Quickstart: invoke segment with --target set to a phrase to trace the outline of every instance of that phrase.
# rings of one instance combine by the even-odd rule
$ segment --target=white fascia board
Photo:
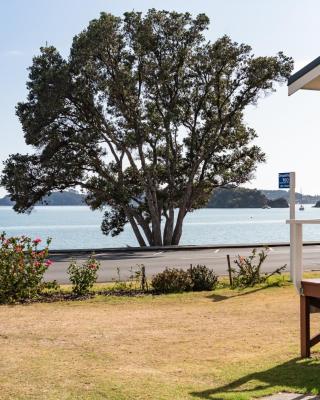
[[[300,89],[313,90],[320,90],[320,64],[313,69],[292,83],[292,84],[288,85],[288,94],[289,96],[295,93],[296,91]]]

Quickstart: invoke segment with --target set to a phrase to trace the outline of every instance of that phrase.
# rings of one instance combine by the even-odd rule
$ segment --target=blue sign
[[[290,173],[279,173],[279,188],[282,189],[290,189]]]

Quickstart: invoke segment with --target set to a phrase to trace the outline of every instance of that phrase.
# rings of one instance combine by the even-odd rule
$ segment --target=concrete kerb
[[[297,393],[278,393],[276,394],[259,398],[261,400],[320,400],[320,397],[316,395],[308,395]]]
[[[128,247],[110,248],[82,249],[64,249],[60,250],[56,249],[50,250],[49,253],[53,255],[58,254],[89,254],[93,253],[97,254],[106,253],[119,253],[126,252],[124,253],[137,252],[145,252],[168,251],[190,251],[224,249],[253,248],[276,247],[287,247],[291,244],[287,242],[278,243],[261,243],[239,244],[201,245],[189,245],[167,246],[134,247],[126,246]],[[320,245],[320,242],[312,241],[302,243],[305,246],[309,246]]]

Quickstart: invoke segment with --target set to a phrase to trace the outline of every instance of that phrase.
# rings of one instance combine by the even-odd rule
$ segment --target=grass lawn
[[[148,399],[247,399],[281,391],[320,392],[320,362],[315,354],[312,360],[299,360],[299,319],[298,296],[291,285],[240,292],[223,289],[214,292],[190,293],[175,295],[133,298],[98,297],[86,301],[8,306],[0,306],[0,399],[102,399],[131,400]],[[313,322],[320,327],[319,315],[313,315]]]

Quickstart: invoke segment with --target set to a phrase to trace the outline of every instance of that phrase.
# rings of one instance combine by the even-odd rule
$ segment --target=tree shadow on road
[[[194,397],[199,399],[216,400],[229,398],[238,399],[249,399],[253,397],[258,397],[284,390],[303,393],[316,394],[320,393],[320,363],[319,359],[307,359],[303,360],[296,358],[285,363],[264,371],[250,374],[243,377],[223,386],[213,389],[209,389],[199,392],[195,392],[189,393]]]

